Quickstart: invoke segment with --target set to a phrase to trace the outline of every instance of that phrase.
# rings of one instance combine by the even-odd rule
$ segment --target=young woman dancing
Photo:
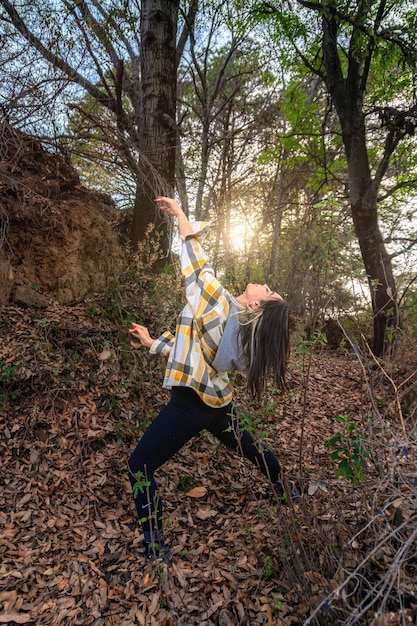
[[[148,427],[129,459],[129,476],[133,487],[134,499],[144,533],[144,557],[148,560],[162,559],[168,562],[172,557],[164,538],[162,519],[162,501],[154,479],[154,472],[194,436],[204,429],[212,433],[227,447],[253,462],[271,482],[278,498],[284,501],[289,497],[295,502],[299,502],[299,492],[288,480],[284,483],[280,464],[274,454],[262,444],[257,443],[249,432],[239,430],[232,402],[232,387],[227,373],[236,369],[246,371],[248,390],[258,397],[271,377],[274,386],[283,390],[285,385],[285,373],[289,349],[288,316],[287,305],[280,295],[266,285],[248,284],[243,294],[235,298],[217,280],[202,248],[200,239],[207,225],[199,223],[192,225],[176,201],[166,197],[159,197],[160,208],[177,219],[179,234],[182,240],[181,267],[184,278],[187,303],[178,318],[175,335],[165,331],[157,340],[151,337],[146,327],[134,324],[129,333],[153,353],[168,357],[163,387],[171,390],[170,401]]]

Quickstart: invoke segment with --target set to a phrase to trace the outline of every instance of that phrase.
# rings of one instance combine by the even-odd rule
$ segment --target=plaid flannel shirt
[[[208,227],[207,223],[200,222],[193,225],[194,233],[184,237],[181,252],[181,267],[185,282],[187,304],[181,312],[177,320],[175,335],[167,331],[162,334],[153,344],[150,349],[151,354],[161,354],[168,357],[163,387],[169,389],[178,386],[190,387],[195,390],[205,404],[217,408],[225,406],[232,400],[232,387],[226,372],[219,372],[213,368],[211,364],[215,356],[232,304],[236,301],[230,293],[226,291],[215,276],[201,245],[200,237]]]

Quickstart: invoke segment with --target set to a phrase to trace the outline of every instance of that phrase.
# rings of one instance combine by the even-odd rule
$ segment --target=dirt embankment
[[[48,152],[39,141],[2,122],[0,131],[0,305],[11,301],[36,304],[44,307],[51,299],[63,304],[80,298],[90,293],[103,291],[125,265],[124,253],[111,226],[116,214],[115,206],[110,197],[87,189],[81,185],[78,175],[65,155]]]

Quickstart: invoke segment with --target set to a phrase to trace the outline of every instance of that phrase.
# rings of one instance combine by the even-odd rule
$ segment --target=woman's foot
[[[287,479],[285,479],[285,487],[284,485],[284,481],[280,480],[274,486],[278,499],[278,501],[282,504],[288,503],[288,496],[290,496],[291,500],[294,504],[300,503],[301,499],[300,493],[297,488],[296,485]]]
[[[162,561],[169,564],[172,560],[172,556],[169,548],[164,541],[158,541],[150,542],[144,541],[144,551],[142,552],[142,556],[146,561],[151,562]]]

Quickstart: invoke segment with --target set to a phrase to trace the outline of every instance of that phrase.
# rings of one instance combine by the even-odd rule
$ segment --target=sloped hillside
[[[0,623],[77,626],[290,626],[298,623],[328,626],[414,624],[417,616],[417,488],[415,484],[416,424],[406,416],[407,432],[403,432],[387,380],[375,370],[369,379],[355,356],[317,349],[308,356],[292,351],[288,392],[284,398],[271,392],[261,403],[247,400],[240,379],[236,380],[237,404],[242,422],[278,453],[286,469],[298,480],[304,497],[296,508],[276,506],[270,486],[259,473],[204,432],[156,473],[165,503],[166,534],[175,558],[169,569],[145,563],[140,559],[141,535],[125,471],[127,458],[145,427],[168,399],[162,388],[163,363],[143,350],[131,350],[126,325],[111,320],[108,303],[97,297],[71,306],[50,305],[46,310],[8,305],[0,312],[0,477]],[[354,482],[336,474],[340,460],[345,460],[357,474]],[[376,416],[369,394],[371,384],[381,412]],[[330,458],[339,449],[339,458]]]

